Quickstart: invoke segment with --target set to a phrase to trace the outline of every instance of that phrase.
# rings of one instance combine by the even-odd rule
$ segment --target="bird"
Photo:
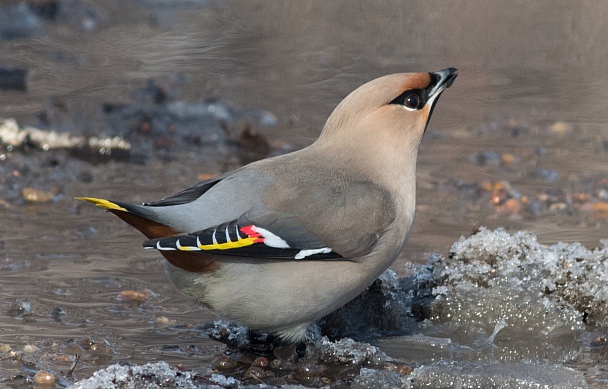
[[[394,262],[406,243],[415,213],[417,151],[438,99],[444,90],[452,85],[459,72],[454,68],[447,68],[436,72],[400,73],[382,76],[360,86],[342,100],[328,118],[318,138],[310,145],[297,151],[257,161],[202,182],[164,199],[139,205],[90,197],[77,197],[111,212],[146,236],[144,248],[158,251],[164,256],[168,275],[177,289],[196,302],[215,311],[222,318],[237,322],[253,330],[273,333],[286,342],[303,341],[310,325],[347,303],[362,292]]]

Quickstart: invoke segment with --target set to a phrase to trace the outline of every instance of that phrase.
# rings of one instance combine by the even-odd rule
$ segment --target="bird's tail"
[[[138,230],[149,239],[159,238],[177,235],[179,232],[168,226],[160,222],[153,219],[153,214],[147,212],[144,206],[125,203],[90,197],[77,197],[74,199],[87,201],[107,210],[115,215]]]
[[[149,239],[153,239],[173,236],[180,233],[172,228],[153,219],[154,215],[143,206],[89,197],[77,197],[74,199],[87,201],[107,210],[115,215],[138,230]],[[218,268],[218,264],[213,258],[208,255],[183,251],[161,251],[161,253],[172,265],[187,271],[199,273],[206,273],[214,271]]]

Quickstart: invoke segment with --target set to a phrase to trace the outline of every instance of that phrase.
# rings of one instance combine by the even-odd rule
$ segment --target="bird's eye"
[[[414,109],[418,108],[418,107],[420,100],[419,96],[416,94],[409,94],[404,100],[404,106],[411,109]]]
[[[411,89],[406,91],[405,91],[395,98],[388,104],[394,104],[399,105],[410,111],[418,110],[424,107],[427,101],[427,96],[425,90],[417,89]]]

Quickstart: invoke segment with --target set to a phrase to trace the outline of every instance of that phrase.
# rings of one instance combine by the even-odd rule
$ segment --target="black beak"
[[[456,68],[447,68],[436,72],[430,73],[431,79],[432,79],[431,84],[432,86],[434,81],[434,86],[430,87],[428,94],[429,100],[432,100],[432,103],[429,114],[424,132],[426,132],[427,127],[434,110],[436,104],[441,94],[444,90],[452,85],[458,74]]]
[[[436,72],[430,73],[432,78],[435,80],[435,84],[429,92],[429,98],[435,95],[440,93],[444,90],[452,85],[458,74],[456,68],[447,68]]]

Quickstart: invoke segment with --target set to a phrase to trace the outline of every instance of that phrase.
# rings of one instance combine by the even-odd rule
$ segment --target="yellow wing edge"
[[[121,211],[128,212],[128,210],[110,201],[103,199],[88,197],[75,197],[76,200],[80,200],[87,201],[94,204],[99,207],[110,210],[116,210]]]

